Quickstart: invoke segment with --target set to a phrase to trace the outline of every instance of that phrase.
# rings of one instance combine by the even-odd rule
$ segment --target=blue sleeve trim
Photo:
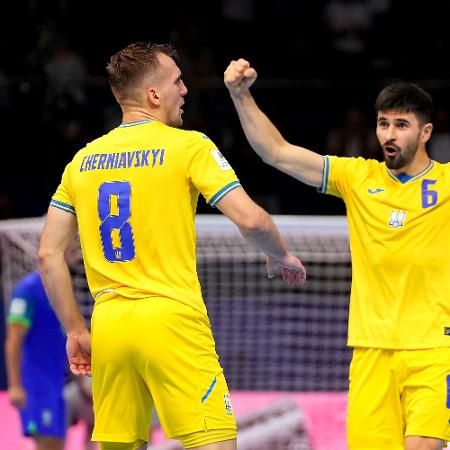
[[[63,203],[52,199],[50,203],[50,207],[51,206],[69,213],[76,215],[74,207],[68,204]]]
[[[223,188],[212,197],[208,203],[212,206],[215,207],[220,200],[227,194],[231,191],[238,187],[242,186],[241,185],[239,181],[234,181],[228,185]]]
[[[317,190],[321,193],[326,193],[328,188],[329,170],[329,157],[327,156],[323,156],[324,166],[323,164],[322,178],[322,182],[320,188]]]
[[[31,327],[31,320],[28,319],[21,316],[17,316],[11,315],[7,317],[7,322],[13,324],[19,324],[29,328]]]
[[[211,393],[213,389],[216,384],[217,380],[216,377],[215,377],[210,386],[204,395],[201,400],[201,403],[204,403],[207,398],[208,398]]]

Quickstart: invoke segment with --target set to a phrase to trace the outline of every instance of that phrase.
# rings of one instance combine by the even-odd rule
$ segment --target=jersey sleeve
[[[75,208],[71,193],[70,172],[71,162],[66,167],[62,176],[61,182],[57,189],[50,202],[50,206],[51,206],[71,214],[76,215]]]
[[[35,298],[26,283],[22,282],[17,285],[12,294],[8,312],[7,321],[10,323],[14,323],[23,325],[29,328],[32,326],[36,307]]]
[[[196,134],[194,141],[192,155],[189,165],[189,174],[193,184],[204,197],[207,203],[214,207],[219,203],[221,199],[231,191],[241,185],[233,169],[225,158],[210,139],[206,135]]]
[[[322,178],[322,183],[319,189],[319,192],[336,196],[345,199],[346,196],[355,178],[361,173],[365,160],[362,158],[358,158],[330,156],[324,156],[324,164]]]

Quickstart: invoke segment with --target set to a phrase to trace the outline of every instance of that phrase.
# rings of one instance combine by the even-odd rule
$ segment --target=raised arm
[[[77,225],[75,216],[50,206],[41,238],[39,252],[39,266],[41,275],[46,292],[59,320],[67,332],[67,352],[71,371],[77,375],[91,374],[90,343],[90,336],[75,298],[68,266],[65,257],[65,251],[76,236]]]
[[[249,143],[259,156],[267,163],[309,185],[320,187],[322,183],[323,160],[322,156],[305,148],[293,145],[287,142],[275,126],[261,110],[256,103],[250,92],[249,88],[257,78],[257,73],[245,59],[230,62],[224,74],[224,80],[236,109],[242,126]]]
[[[268,277],[272,278],[280,274],[289,285],[299,284],[303,284],[306,277],[306,272],[300,260],[289,252],[278,230],[267,212],[252,201],[243,188],[239,187],[228,193],[217,205],[218,209],[237,225],[243,237],[247,239],[250,243],[267,255],[267,262],[266,262]]]

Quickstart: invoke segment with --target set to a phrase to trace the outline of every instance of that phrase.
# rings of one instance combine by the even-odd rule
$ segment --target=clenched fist
[[[257,73],[255,69],[251,67],[249,62],[241,58],[236,61],[232,60],[224,73],[224,82],[229,91],[232,96],[239,96],[247,91],[257,78]]]

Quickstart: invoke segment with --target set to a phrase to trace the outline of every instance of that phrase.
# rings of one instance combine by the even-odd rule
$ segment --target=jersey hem
[[[167,434],[167,438],[170,439],[180,440],[180,438],[194,433],[203,432],[207,432],[213,430],[229,430],[232,432],[237,432],[237,427],[233,427],[227,426],[228,427],[218,426],[214,426],[210,427],[205,424],[202,428],[196,427],[196,429],[187,429],[184,431],[176,431],[168,433]]]
[[[137,440],[141,440],[148,443],[148,436],[144,435],[140,436],[136,435],[133,436],[129,435],[122,435],[94,433],[92,435],[92,441],[103,442],[115,442],[132,443]]]

